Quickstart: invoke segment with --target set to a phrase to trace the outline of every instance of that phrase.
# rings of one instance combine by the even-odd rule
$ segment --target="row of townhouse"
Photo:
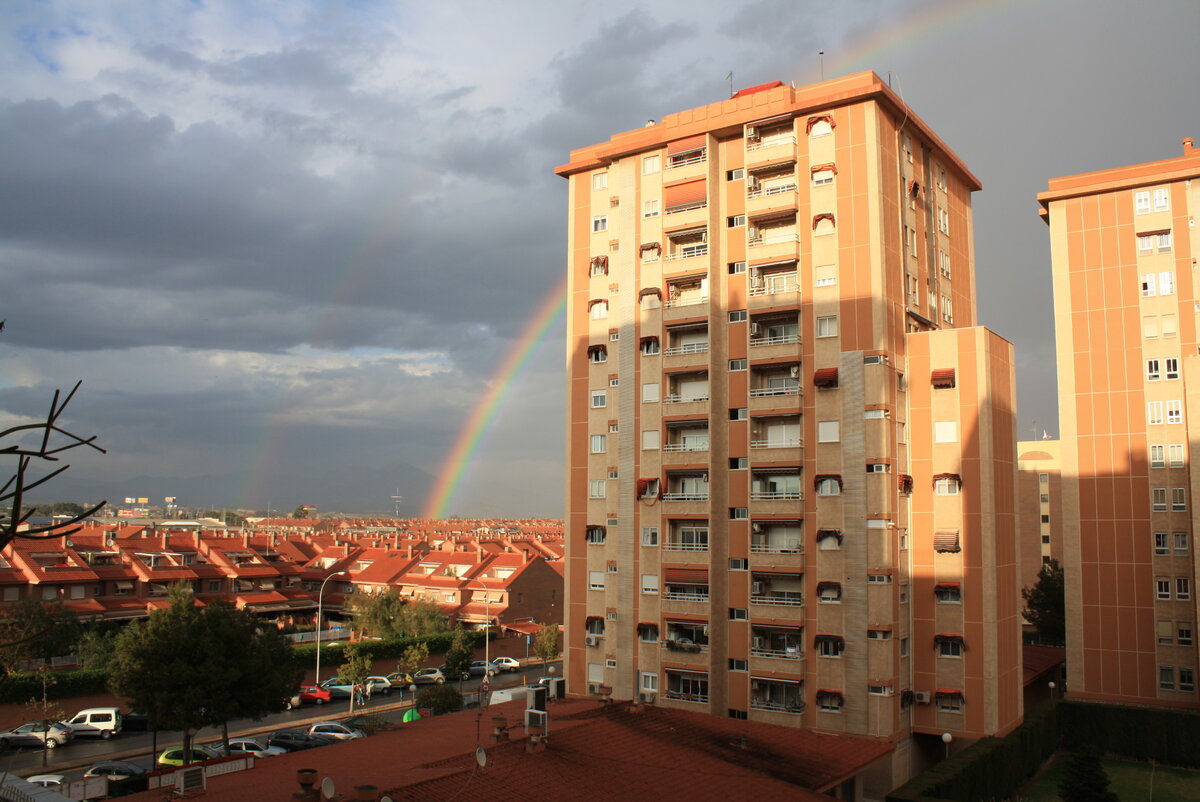
[[[220,598],[243,609],[281,619],[302,620],[316,613],[320,589],[329,577],[322,600],[326,611],[339,615],[351,594],[397,588],[404,597],[434,600],[455,621],[467,626],[500,625],[520,619],[561,622],[562,558],[561,532],[536,536],[484,537],[476,535],[430,538],[414,534],[403,527],[342,528],[335,531],[238,531],[185,526],[92,524],[59,539],[17,539],[0,551],[0,617],[24,600],[61,601],[86,620],[125,620],[146,617],[152,610],[165,607],[170,586],[185,582],[202,605]]]

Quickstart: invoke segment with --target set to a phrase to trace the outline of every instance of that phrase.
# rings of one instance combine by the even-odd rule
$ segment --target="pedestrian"
[[[355,698],[357,706],[363,706],[365,702],[362,685],[358,683],[355,687]]]
[[[365,685],[366,691],[366,701],[369,702],[372,696],[374,684],[372,681],[368,680]]]

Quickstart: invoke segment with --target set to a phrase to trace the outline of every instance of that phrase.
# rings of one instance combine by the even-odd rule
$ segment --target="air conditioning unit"
[[[535,709],[526,709],[525,714],[525,726],[527,730],[532,727],[540,727],[542,731],[543,735],[548,734],[548,712]]]
[[[656,697],[656,693],[652,692],[643,692],[639,694],[639,702],[646,704],[654,704]]]
[[[790,368],[790,374],[791,378],[798,378],[800,371],[800,365],[792,365]]]
[[[885,473],[887,467],[885,463],[874,463],[868,465],[868,472],[877,473]]]
[[[585,638],[585,644],[588,646],[595,646],[599,645],[600,641],[599,636],[593,635],[587,635]]]
[[[763,532],[763,528],[761,524],[756,523],[752,523],[751,528],[752,533],[756,534],[760,534]]]
[[[755,337],[760,336],[761,327],[759,323],[752,322],[749,329],[751,337]]]
[[[917,691],[913,693],[915,701],[920,704],[929,704],[931,700],[931,694],[926,691]]]
[[[752,584],[751,591],[752,595],[762,595],[765,591],[765,582],[761,581],[753,581]]]
[[[751,175],[746,178],[748,190],[755,190],[759,189],[760,185],[760,180],[756,177]]]
[[[603,683],[589,683],[587,687],[589,695],[597,695],[602,684]]]
[[[752,648],[757,649],[763,648],[764,644],[764,638],[761,636],[754,636],[752,639]]]

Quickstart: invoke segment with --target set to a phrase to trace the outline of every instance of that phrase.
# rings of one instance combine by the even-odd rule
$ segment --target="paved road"
[[[14,748],[0,753],[0,770],[26,777],[37,774],[65,774],[68,781],[79,778],[88,767],[101,760],[126,760],[151,769],[154,755],[169,747],[182,744],[182,732],[124,732],[108,740],[79,738],[57,749]],[[343,719],[351,715],[349,700],[343,699],[320,705],[307,705],[295,710],[270,715],[258,721],[242,720],[229,723],[229,737],[256,735],[282,729],[304,727],[315,721]],[[398,723],[412,704],[410,693],[397,690],[386,696],[375,695],[365,707],[355,707],[354,714],[377,715]],[[546,673],[546,667],[539,663],[515,672],[503,673],[491,679],[491,691],[523,685]],[[481,678],[476,677],[460,683],[468,704],[476,702]],[[213,743],[221,740],[220,728],[206,727],[195,735],[196,743]],[[554,663],[556,672],[561,672],[561,661]]]

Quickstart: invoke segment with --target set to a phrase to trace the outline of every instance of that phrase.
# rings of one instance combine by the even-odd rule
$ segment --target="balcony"
[[[760,554],[802,554],[804,551],[803,543],[795,540],[779,541],[768,540],[760,542],[752,542],[751,547],[751,553]]]
[[[706,602],[710,599],[706,587],[704,592],[678,592],[666,591],[661,594],[662,600],[674,601],[697,602]]]
[[[792,271],[785,274],[761,276],[750,288],[749,293],[751,297],[770,296],[779,295],[787,293],[795,293],[799,291],[798,277]]]
[[[678,541],[668,540],[663,543],[662,549],[666,551],[707,552],[709,547],[707,540],[702,542],[688,541]]]
[[[797,500],[803,500],[803,493],[799,488],[791,489],[771,490],[752,490],[751,495],[751,500],[756,501],[774,501]]]
[[[695,294],[693,295],[681,295],[677,297],[671,298],[664,302],[663,307],[669,309],[706,304],[709,297],[705,294]]]
[[[777,438],[750,440],[750,449],[773,449],[796,448],[803,447],[804,443],[803,438],[797,437],[775,437]]]
[[[709,442],[707,437],[693,437],[683,442],[664,444],[662,448],[663,452],[706,452],[709,448]]]
[[[750,604],[757,605],[797,607],[804,605],[804,597],[802,592],[794,591],[770,591],[758,594],[751,594]]]
[[[773,336],[757,337],[752,337],[750,341],[750,347],[759,347],[781,345],[796,344],[800,342],[800,338],[798,333],[786,333]]]
[[[698,703],[708,703],[708,694],[704,693],[677,691],[668,689],[663,694],[664,698],[677,701],[693,702]]]
[[[798,380],[794,380],[794,383],[781,384],[776,386],[771,386],[751,388],[749,394],[751,398],[755,398],[785,396],[797,396],[801,394],[802,388]]]
[[[767,700],[759,701],[752,700],[749,706],[751,710],[762,711],[787,713],[792,714],[802,714],[806,712],[806,707],[804,703],[799,701],[785,702],[776,702]]]
[[[751,648],[750,653],[752,657],[781,659],[792,660],[798,660],[803,659],[804,653],[798,645],[787,649],[755,648]]]
[[[663,356],[671,356],[707,353],[710,344],[706,341],[705,342],[689,343],[670,347],[663,351]]]
[[[700,492],[696,491],[694,492],[668,492],[663,494],[662,498],[664,501],[685,502],[701,502],[709,500],[709,495],[707,491]]]

